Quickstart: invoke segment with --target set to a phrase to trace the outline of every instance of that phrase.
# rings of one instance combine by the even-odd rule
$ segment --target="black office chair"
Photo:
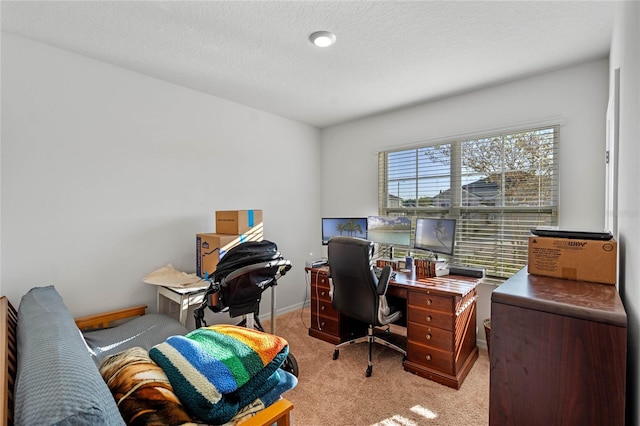
[[[379,280],[374,272],[373,253],[374,246],[372,242],[360,238],[339,236],[331,238],[328,243],[329,276],[332,282],[332,304],[335,309],[347,316],[368,324],[368,331],[367,335],[337,345],[334,351],[333,360],[337,359],[339,355],[339,348],[356,343],[369,342],[368,366],[366,372],[366,377],[370,377],[372,372],[372,355],[373,343],[380,343],[401,353],[406,357],[405,350],[374,334],[374,328],[388,325],[398,320],[401,316],[401,312],[392,310],[387,303],[386,294],[388,283],[392,272],[390,266],[383,267]]]

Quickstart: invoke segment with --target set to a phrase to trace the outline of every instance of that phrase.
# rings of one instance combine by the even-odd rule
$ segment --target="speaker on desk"
[[[474,267],[461,265],[449,265],[449,275],[456,275],[467,276],[477,278],[485,278],[485,269],[483,268]]]

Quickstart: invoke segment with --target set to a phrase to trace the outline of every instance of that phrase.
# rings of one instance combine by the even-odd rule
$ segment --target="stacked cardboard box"
[[[258,233],[262,233],[263,217],[262,210],[234,210],[230,211],[216,211],[216,232],[220,234],[237,235],[252,235]]]
[[[216,269],[218,263],[229,250],[240,243],[248,241],[263,241],[263,219],[262,210],[235,210],[233,211],[216,211],[216,233],[202,233],[196,234],[196,274],[200,277],[204,278],[213,273]]]
[[[613,240],[592,240],[531,236],[529,240],[528,255],[528,270],[530,274],[615,285],[617,281],[617,242]]]

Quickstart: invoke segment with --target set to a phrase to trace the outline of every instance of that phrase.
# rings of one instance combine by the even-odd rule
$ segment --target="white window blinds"
[[[558,191],[558,172],[557,149],[559,138],[559,126],[550,126],[472,139],[460,140],[395,151],[387,151],[379,154],[379,210],[381,215],[398,215],[414,217],[444,217],[457,219],[455,254],[451,262],[484,267],[489,277],[508,278],[527,263],[527,238],[531,228],[541,225],[555,225],[557,221]]]

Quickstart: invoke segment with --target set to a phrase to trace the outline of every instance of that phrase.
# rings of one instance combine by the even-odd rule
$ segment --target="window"
[[[396,215],[414,217],[444,217],[457,219],[455,254],[450,262],[487,268],[487,277],[508,278],[527,264],[528,238],[532,227],[557,224],[558,184],[557,148],[559,137],[559,126],[546,127],[505,133],[482,138],[446,141],[401,150],[381,152],[379,156],[379,210],[381,215]]]

